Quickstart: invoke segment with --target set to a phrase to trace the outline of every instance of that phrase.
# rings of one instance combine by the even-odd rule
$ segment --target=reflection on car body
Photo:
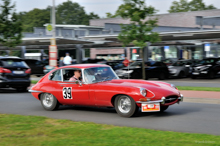
[[[147,61],[149,62],[145,62],[145,79],[152,78],[157,78],[161,80],[165,79],[169,77],[169,71],[167,67],[163,62],[155,61]],[[127,67],[117,70],[116,69],[116,74],[121,78],[127,79],[125,78],[136,79],[142,79],[142,61],[137,61],[131,64]]]
[[[183,97],[175,86],[164,82],[152,81],[124,79],[119,79],[118,77],[111,67],[107,65],[95,64],[78,64],[76,65],[66,66],[58,68],[50,72],[46,75],[34,86],[29,90],[36,99],[40,100],[43,107],[47,110],[53,110],[58,109],[59,105],[82,105],[86,106],[107,107],[114,107],[119,115],[125,117],[129,117],[138,113],[140,107],[142,112],[161,112],[167,109],[171,105],[178,103],[183,100]],[[72,82],[68,80],[73,74],[74,70],[80,70],[82,73],[82,81],[78,81]]]

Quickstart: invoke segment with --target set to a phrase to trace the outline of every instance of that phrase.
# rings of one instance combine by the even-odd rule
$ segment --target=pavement
[[[196,91],[184,90],[179,91],[181,92],[182,95],[183,93],[184,98],[184,102],[202,103],[215,104],[220,104],[220,92],[208,91]]]

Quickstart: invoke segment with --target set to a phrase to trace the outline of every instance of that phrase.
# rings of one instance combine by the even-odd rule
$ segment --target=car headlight
[[[142,95],[142,96],[146,97],[147,93],[146,89],[144,88],[140,88],[140,92]]]
[[[177,87],[173,84],[171,84],[171,87],[175,89],[177,89]]]

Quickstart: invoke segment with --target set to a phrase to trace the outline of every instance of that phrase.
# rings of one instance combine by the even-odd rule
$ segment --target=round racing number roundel
[[[66,99],[72,99],[72,94],[71,93],[72,87],[64,87],[63,90],[63,98]]]

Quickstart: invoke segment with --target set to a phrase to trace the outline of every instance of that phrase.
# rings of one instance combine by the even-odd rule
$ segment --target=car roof
[[[76,65],[71,65],[60,67],[61,68],[78,68],[83,69],[87,68],[100,67],[111,67],[109,65],[101,64],[74,64]]]
[[[0,56],[0,59],[22,59],[16,56]]]

